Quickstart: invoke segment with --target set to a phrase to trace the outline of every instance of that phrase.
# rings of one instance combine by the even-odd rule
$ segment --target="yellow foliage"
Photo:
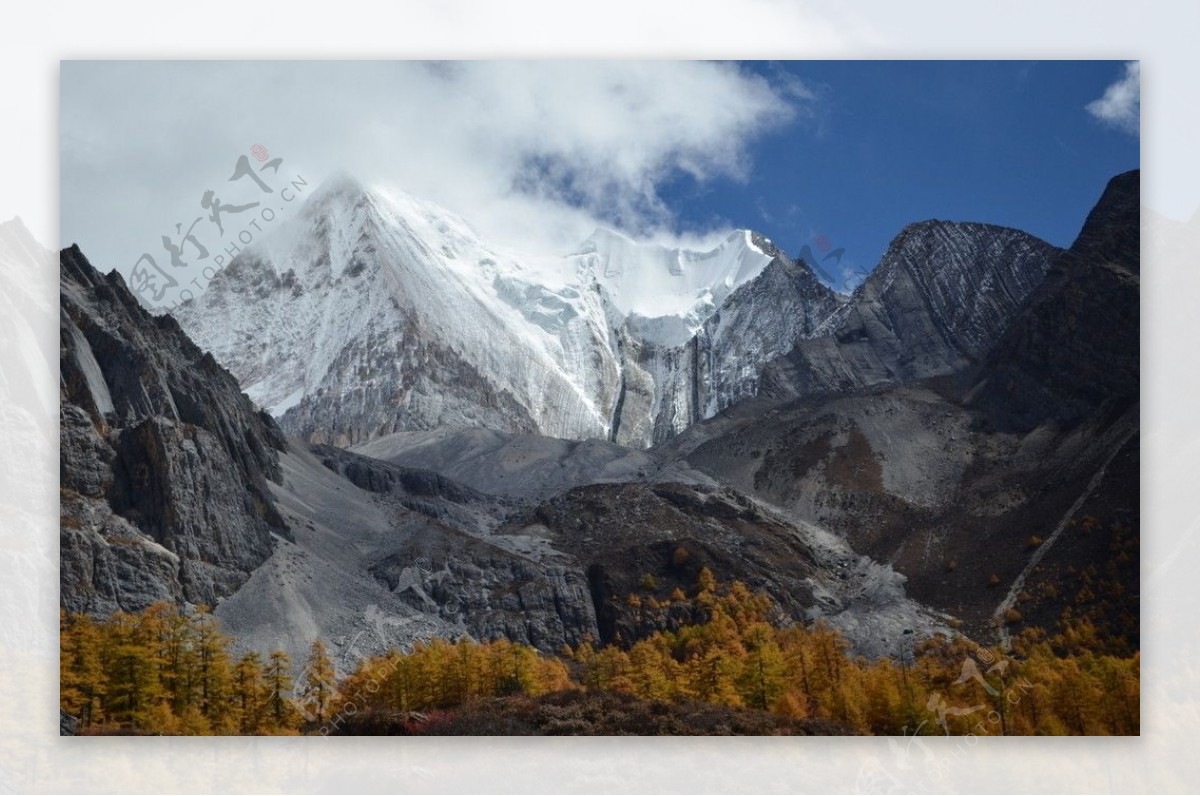
[[[626,648],[616,643],[597,647],[589,639],[556,657],[510,641],[437,640],[364,660],[347,676],[338,679],[324,642],[314,640],[295,695],[287,656],[277,651],[264,660],[254,652],[233,660],[230,641],[205,611],[187,615],[172,607],[158,604],[139,615],[117,614],[104,621],[61,613],[61,708],[79,719],[84,731],[165,734],[293,734],[303,729],[312,733],[362,711],[413,712],[455,708],[480,700],[516,695],[533,696],[574,688],[616,691],[655,701],[699,700],[731,707],[770,710],[793,718],[832,721],[863,734],[1138,734],[1139,726],[1140,657],[1107,655],[1096,628],[1085,619],[1066,616],[1056,637],[1030,627],[1016,636],[1013,653],[980,647],[961,636],[937,636],[919,643],[908,660],[867,660],[853,656],[843,636],[823,624],[773,626],[773,602],[737,582],[722,586],[704,569],[693,604],[706,621],[652,634]],[[1021,618],[1015,608],[1004,619],[1011,624]]]

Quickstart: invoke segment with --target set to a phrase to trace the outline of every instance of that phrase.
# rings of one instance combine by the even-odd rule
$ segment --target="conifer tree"
[[[777,641],[775,630],[765,623],[759,622],[747,627],[744,636],[747,653],[742,661],[742,669],[739,679],[740,690],[747,704],[762,710],[770,709],[783,694],[786,680],[786,665],[783,653]]]
[[[254,651],[243,656],[234,667],[233,676],[233,700],[235,707],[236,723],[240,734],[255,734],[260,730],[262,723],[262,668],[261,657]]]
[[[262,704],[267,714],[272,730],[285,730],[291,728],[295,720],[295,712],[290,700],[293,683],[291,675],[291,658],[281,650],[275,650],[270,655],[262,675],[263,689]]]
[[[330,705],[336,695],[336,672],[326,646],[322,640],[318,638],[312,642],[303,674],[302,696],[304,705],[311,714],[315,716],[315,721],[319,724],[324,722]]]

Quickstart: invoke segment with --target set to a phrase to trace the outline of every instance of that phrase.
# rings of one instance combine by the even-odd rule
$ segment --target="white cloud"
[[[1126,63],[1123,77],[1109,86],[1102,97],[1088,104],[1085,109],[1092,115],[1106,124],[1133,135],[1138,135],[1140,130],[1140,62],[1135,61]]]
[[[696,61],[508,62],[278,62],[64,63],[62,71],[62,236],[64,243],[77,241],[99,265],[126,270],[137,256],[197,210],[201,192],[221,186],[237,157],[259,143],[285,158],[285,168],[315,183],[339,169],[439,202],[471,222],[484,236],[502,243],[562,252],[578,243],[601,221],[649,236],[679,235],[679,222],[659,195],[665,179],[685,173],[699,180],[748,175],[747,145],[757,136],[788,122],[812,103],[802,84],[771,82],[736,65]]]

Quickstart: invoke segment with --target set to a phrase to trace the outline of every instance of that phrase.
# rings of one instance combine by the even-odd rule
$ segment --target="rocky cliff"
[[[814,336],[843,303],[844,298],[825,287],[805,264],[793,260],[758,233],[749,233],[754,247],[770,257],[770,262],[753,278],[734,290],[685,340],[663,342],[639,333],[635,323],[628,322],[619,330],[617,352],[621,366],[617,402],[610,438],[625,446],[647,447],[660,442],[758,392],[764,367],[792,349],[801,340]]]
[[[1008,231],[992,245],[1026,256],[1024,270],[999,268],[991,291],[976,290],[975,306],[987,312],[999,297],[1016,310],[1009,324],[998,323],[1003,313],[954,318],[950,294],[919,273],[930,265],[892,256],[915,245],[901,238],[889,258],[893,267],[857,294],[831,337],[802,343],[769,372],[783,397],[761,396],[687,432],[657,450],[659,456],[680,458],[719,481],[781,507],[793,518],[827,527],[876,560],[889,562],[906,577],[910,596],[955,615],[979,638],[1035,625],[1055,631],[1065,607],[1094,623],[1112,644],[1138,645],[1137,532],[1139,521],[1139,213],[1138,174],[1119,175],[1108,185],[1071,249],[1057,253]],[[1046,267],[1045,281],[1018,286],[1030,295],[1021,303],[1016,278]],[[909,229],[934,247],[946,231]],[[921,337],[896,346],[919,328]]]
[[[61,253],[60,299],[61,497],[61,605],[69,610],[103,613],[139,609],[158,599],[213,605],[236,590],[271,553],[274,534],[288,534],[268,489],[268,479],[279,479],[278,453],[285,443],[275,423],[242,395],[234,378],[189,340],[170,316],[153,317],[140,306],[118,274],[100,275],[75,246]]]
[[[971,404],[987,412],[996,424],[1026,430],[1051,419],[1065,425],[1078,423],[1104,405],[1118,415],[1139,399],[1140,366],[1140,172],[1132,171],[1113,177],[1070,248],[1055,260],[1045,280],[1031,296],[1030,306],[989,355],[986,364],[970,374],[975,381],[969,396]]]
[[[985,358],[1042,280],[1059,250],[1032,236],[1016,230],[984,224],[929,221],[907,226],[893,241],[879,265],[839,311],[810,339],[799,340],[791,351],[770,365],[763,377],[763,392],[774,397],[790,397],[827,392],[845,392],[880,384],[897,384],[957,372]]]

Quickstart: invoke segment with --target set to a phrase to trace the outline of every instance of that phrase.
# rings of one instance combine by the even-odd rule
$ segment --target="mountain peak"
[[[343,170],[337,170],[324,180],[318,187],[309,201],[319,200],[326,197],[341,196],[355,197],[369,194],[370,190],[365,182],[349,171]]]
[[[1140,170],[1134,170],[1114,176],[1107,184],[1101,196],[1089,214],[1070,250],[1072,257],[1065,265],[1076,263],[1105,263],[1119,267],[1136,274],[1140,272]]]
[[[926,235],[942,233],[953,230],[974,234],[987,233],[1004,233],[1030,236],[1027,232],[1011,227],[975,221],[960,221],[945,219],[932,218],[906,224],[893,242],[899,242],[909,238]]]
[[[48,264],[53,262],[53,256],[51,252],[40,245],[19,216],[15,216],[10,220],[0,223],[0,262],[14,267],[18,265],[35,261]]]
[[[609,240],[614,240],[632,243],[634,242],[630,237],[614,229],[603,226],[598,226],[580,243],[576,253],[586,253],[594,250]]]
[[[378,199],[379,191],[348,171],[337,171],[321,182],[304,203],[300,215],[310,218],[327,214],[332,211],[342,211],[372,203]]]
[[[341,444],[359,442],[384,432],[450,426],[482,426],[509,432],[537,432],[575,439],[607,437],[638,445],[651,444],[755,388],[758,364],[788,348],[797,334],[808,334],[830,309],[826,298],[783,269],[767,269],[779,254],[767,240],[747,230],[731,230],[689,248],[676,242],[638,241],[615,229],[600,227],[571,255],[539,258],[488,244],[464,221],[437,204],[338,172],[324,181],[296,216],[287,219],[219,274],[195,303],[179,310],[179,322],[234,371],[251,398],[283,417],[291,433]],[[703,331],[704,345],[733,346],[746,339],[745,368],[703,373],[697,338]],[[448,382],[463,385],[449,398],[443,388]],[[678,356],[679,347],[694,344],[692,356]]]
[[[1014,228],[981,222],[930,219],[908,224],[893,238],[879,264],[866,282],[887,282],[896,268],[903,267],[928,274],[949,266],[967,270],[997,256],[998,252],[1005,250],[1011,253],[1038,250],[1050,258],[1059,251],[1056,247],[1024,231]]]
[[[28,230],[20,216],[15,216],[7,221],[0,222],[0,234],[8,235],[9,234],[22,234],[29,235]]]

